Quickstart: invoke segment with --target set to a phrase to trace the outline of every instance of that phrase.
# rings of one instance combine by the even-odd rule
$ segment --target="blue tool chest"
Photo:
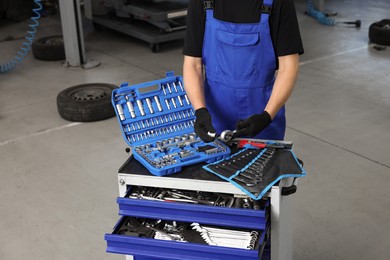
[[[224,144],[218,140],[206,144],[195,134],[193,129],[195,118],[194,111],[184,89],[182,77],[173,75],[173,72],[168,72],[165,78],[158,80],[135,85],[130,85],[127,83],[120,84],[120,88],[116,89],[112,92],[112,103],[115,109],[124,139],[132,149],[135,158],[140,162],[154,175],[161,176],[179,172],[184,166],[202,162],[210,163],[227,157],[230,153],[229,148]]]
[[[229,259],[233,260],[244,259],[261,259],[265,247],[269,238],[270,229],[269,212],[270,204],[268,199],[263,199],[256,209],[250,208],[234,208],[234,206],[244,207],[239,203],[233,206],[219,203],[215,199],[215,205],[208,205],[194,204],[155,199],[158,194],[163,194],[166,189],[160,189],[152,187],[130,187],[127,194],[124,198],[119,197],[117,201],[119,205],[119,215],[122,216],[116,225],[112,234],[106,234],[105,238],[107,242],[107,252],[135,256],[135,259],[150,259],[145,257],[152,257],[151,259],[189,259],[199,260],[214,259]],[[157,222],[166,222],[185,223],[188,228],[195,223],[201,226],[209,226],[220,229],[237,230],[249,233],[255,232],[257,235],[250,248],[238,248],[222,246],[210,245],[195,231],[190,228],[184,229],[183,236],[189,235],[194,240],[190,242],[167,241],[154,238],[157,228],[145,228],[138,225],[146,220]],[[137,221],[141,219],[135,228],[125,223]],[[250,198],[235,198],[235,200],[246,201]],[[176,193],[195,192],[175,190]],[[146,192],[138,192],[141,196],[135,195],[138,189]],[[223,196],[234,198],[229,194],[224,194]],[[212,194],[212,196],[219,198],[221,195]]]
[[[107,243],[107,252],[134,256],[135,260],[156,260],[161,259],[172,260],[187,259],[191,260],[244,259],[268,259],[268,247],[270,232],[270,199],[266,198],[256,201],[244,195],[235,195],[210,191],[204,192],[166,188],[160,188],[151,182],[149,186],[125,185],[127,192],[123,196],[117,198],[120,218],[113,232],[105,235]],[[228,246],[207,245],[204,239],[196,239],[190,242],[168,241],[154,237],[152,230],[130,230],[126,222],[144,219],[156,222],[172,222],[192,224],[197,223],[202,226],[211,226],[223,229],[234,230],[239,230],[247,232],[257,232],[258,236],[253,247],[249,249],[236,248]],[[202,168],[203,162],[183,168],[181,172],[164,177],[155,177],[138,161],[130,157],[120,169],[119,173],[140,178],[149,177],[156,180],[169,178],[174,183],[176,179],[195,180],[206,180],[215,183],[222,182],[219,178]],[[181,202],[181,198],[194,198],[194,203],[188,203],[185,199]],[[197,203],[199,198],[209,202],[207,203]],[[190,230],[192,235],[196,234],[194,230]]]

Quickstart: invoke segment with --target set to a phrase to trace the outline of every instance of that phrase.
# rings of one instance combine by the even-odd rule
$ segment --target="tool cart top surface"
[[[216,192],[246,195],[242,191],[228,182],[209,172],[203,169],[204,163],[200,163],[184,167],[181,172],[161,177],[152,175],[145,167],[131,156],[118,170],[119,178],[125,178],[127,179],[126,183],[131,183],[131,185],[137,185],[153,187],[182,189],[187,190],[194,190],[208,192]]]
[[[183,167],[182,171],[177,173],[162,177],[151,175],[145,167],[131,156],[122,166],[119,170],[119,180],[122,184],[146,186],[150,187],[171,188],[176,189],[193,190],[209,192],[218,192],[223,193],[248,195],[248,192],[242,190],[241,188],[231,184],[231,183],[204,169],[205,163],[200,163]],[[302,162],[298,159],[289,151],[285,150],[286,151],[278,151],[271,167],[267,172],[272,171],[276,171],[284,173],[291,172],[296,174],[283,174],[277,177],[279,175],[271,174],[265,178],[265,182],[261,184],[262,196],[267,196],[267,191],[273,186],[278,186],[280,180],[283,178],[304,176],[305,173],[302,167]]]

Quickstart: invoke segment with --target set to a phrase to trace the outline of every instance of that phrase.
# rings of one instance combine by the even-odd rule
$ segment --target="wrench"
[[[182,194],[175,192],[169,191],[167,192],[170,196],[171,195],[181,198],[187,199],[195,202],[196,203],[208,205],[212,205],[215,203],[210,201],[204,200],[200,200],[196,198],[190,197],[192,196],[187,196],[183,194]]]
[[[237,176],[232,179],[236,182],[239,182],[244,184],[248,187],[252,187],[258,184],[258,181],[249,179],[249,178],[242,176]]]
[[[260,175],[248,173],[246,172],[242,172],[238,175],[241,176],[246,177],[246,178],[254,180],[257,182],[261,182],[262,181],[262,177]]]
[[[219,139],[224,142],[230,142],[228,141],[232,140],[233,136],[236,132],[238,130],[224,130],[220,135]]]

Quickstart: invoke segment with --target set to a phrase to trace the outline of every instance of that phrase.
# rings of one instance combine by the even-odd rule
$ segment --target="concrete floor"
[[[0,259],[10,260],[17,259],[125,259],[121,256],[105,254],[104,234],[110,231],[118,218],[116,199],[118,194],[116,171],[128,157],[124,151],[126,146],[115,118],[92,123],[74,123],[63,120],[57,113],[56,96],[61,90],[76,84],[96,82],[119,83],[128,81],[134,84],[163,77],[166,71],[173,70],[180,74],[182,69],[181,41],[164,44],[159,54],[153,54],[145,43],[109,30],[93,31],[90,23],[86,23],[85,34],[88,58],[100,61],[102,65],[92,70],[66,69],[58,62],[37,61],[30,54],[24,63],[12,72],[0,76]],[[326,1],[326,7],[337,11],[339,20],[362,20],[362,28],[327,27],[304,15],[304,0],[298,0],[296,4],[300,26],[306,52],[301,58],[301,67],[296,89],[288,103],[288,126],[286,139],[294,141],[295,153],[304,160],[308,176],[300,180],[294,208],[294,259],[302,260],[343,259],[390,259],[390,202],[388,198],[390,178],[390,82],[389,72],[390,50],[376,51],[368,41],[368,25],[389,16],[390,2],[383,0],[373,1],[341,0]],[[1,39],[15,39],[0,42],[0,58],[3,63],[13,55],[21,44],[20,37],[24,34],[25,23],[0,25]],[[43,18],[37,37],[59,33],[60,25],[56,17]]]

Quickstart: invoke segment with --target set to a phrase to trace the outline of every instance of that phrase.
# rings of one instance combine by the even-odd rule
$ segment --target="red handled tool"
[[[292,143],[286,142],[275,142],[269,143],[256,140],[252,139],[253,140],[247,139],[237,139],[232,142],[238,146],[236,147],[241,148],[248,147],[248,145],[253,146],[253,147],[262,149],[265,148],[284,149],[289,149],[292,147]]]

